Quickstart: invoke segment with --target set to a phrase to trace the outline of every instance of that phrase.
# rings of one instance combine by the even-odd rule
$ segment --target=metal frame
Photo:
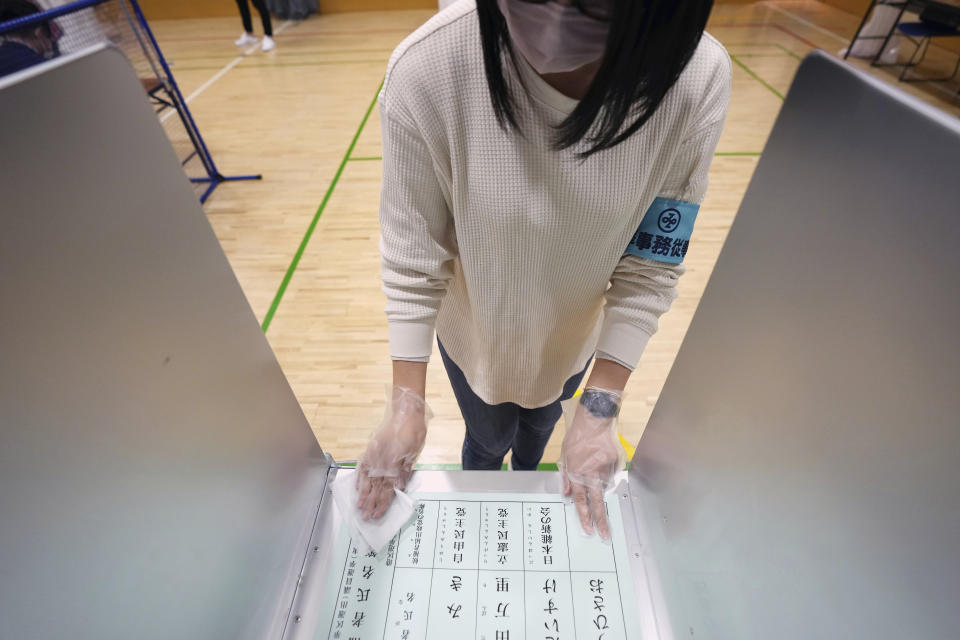
[[[931,37],[923,38],[919,41],[904,33],[899,34],[916,46],[908,62],[904,63],[900,62],[883,64],[879,61],[896,31],[904,14],[912,6],[919,9],[919,5],[925,6],[939,3],[925,3],[914,0],[905,0],[901,2],[881,2],[873,0],[864,14],[843,56],[844,60],[848,59],[855,43],[859,40],[883,39],[883,43],[870,62],[870,66],[882,68],[903,66],[897,81],[906,82],[944,82],[952,80],[960,69],[960,56],[952,73],[948,76],[936,78],[924,77],[907,77],[908,71],[922,62],[930,46]],[[899,7],[900,10],[895,21],[886,35],[864,36],[859,35],[878,4],[888,6]],[[917,53],[921,53],[920,58],[916,59]],[[960,98],[960,90],[956,94]]]
[[[861,21],[843,57],[844,61],[848,58],[856,41],[860,39],[866,40],[875,39],[883,39],[884,41],[878,52],[870,63],[874,66],[886,66],[877,64],[879,58],[886,49],[898,23],[907,9],[911,2],[908,0],[901,2],[878,2],[878,0],[872,0]],[[860,34],[867,21],[872,14],[874,9],[879,3],[888,6],[899,7],[900,9],[897,19],[890,31],[884,36],[861,36]]]
[[[907,63],[898,63],[903,65],[903,69],[900,74],[898,80],[904,82],[944,82],[952,80],[960,69],[960,56],[958,56],[957,63],[952,73],[946,76],[934,78],[917,76],[910,78],[905,77],[910,69],[917,66],[924,60],[925,56],[929,49],[932,40],[931,36],[923,37],[917,40],[903,32],[901,35],[915,45],[916,48]],[[920,57],[916,59],[917,53],[920,53]]]
[[[899,2],[880,2],[876,0],[872,0],[870,5],[864,14],[843,56],[845,60],[849,57],[855,42],[859,40],[883,39],[883,43],[878,52],[871,61],[871,66],[878,67],[891,67],[904,65],[904,63],[897,63],[885,64],[878,62],[883,53],[887,48],[891,39],[896,32],[904,13],[913,8],[921,11],[924,7],[936,5],[941,7],[943,3],[925,2],[914,0],[906,0]],[[886,35],[861,36],[861,32],[872,14],[875,7],[881,5],[900,8],[897,18]],[[927,45],[920,59],[914,62],[917,50],[905,66],[915,66],[922,61],[928,47],[930,38],[924,38],[919,42],[905,33],[900,33],[903,37],[909,40],[919,48],[922,43]],[[919,79],[915,81],[941,81],[938,79]],[[899,80],[908,81],[915,80],[905,80],[902,73]],[[954,75],[950,75],[947,80],[951,79]]]
[[[225,176],[219,171],[182,94],[171,70],[137,1],[133,0],[116,0],[121,6],[148,61],[161,84],[147,93],[153,103],[163,108],[170,107],[176,110],[195,150],[182,163],[183,165],[195,156],[199,156],[207,176],[188,178],[192,183],[209,184],[198,199],[203,204],[221,182],[262,179],[262,174],[248,174]],[[0,24],[0,34],[37,24],[106,3],[112,0],[80,0],[62,6]],[[156,95],[162,90],[166,95],[166,100]]]

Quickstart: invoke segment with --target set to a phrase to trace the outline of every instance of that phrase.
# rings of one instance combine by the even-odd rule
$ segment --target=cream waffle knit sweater
[[[391,57],[379,103],[382,123],[383,177],[380,211],[383,290],[386,294],[391,357],[400,360],[428,360],[435,331],[473,389],[487,403],[513,402],[528,408],[546,405],[558,398],[564,381],[582,368],[593,353],[633,368],[675,296],[683,264],[669,264],[624,252],[656,197],[700,204],[707,186],[708,170],[727,111],[732,69],[724,48],[706,33],[688,65],[651,119],[626,142],[581,161],[573,155],[583,146],[558,152],[551,148],[553,129],[577,103],[552,88],[520,59],[520,79],[509,64],[503,65],[517,105],[522,136],[499,128],[489,97],[474,1],[462,0],[434,17],[401,43]]]

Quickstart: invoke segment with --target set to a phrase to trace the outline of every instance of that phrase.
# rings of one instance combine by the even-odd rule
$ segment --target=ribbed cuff
[[[596,349],[598,353],[608,354],[614,360],[632,370],[636,367],[651,335],[638,326],[609,315],[605,317]]]
[[[428,361],[431,354],[434,332],[434,324],[430,322],[389,322],[389,335],[390,355],[392,359],[399,360]]]

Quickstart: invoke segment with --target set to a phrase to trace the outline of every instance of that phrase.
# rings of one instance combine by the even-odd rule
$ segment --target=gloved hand
[[[620,409],[621,395],[617,392],[589,387],[583,393],[574,408],[568,406],[565,412],[566,432],[558,465],[562,472],[564,497],[572,495],[585,533],[591,535],[595,527],[602,539],[609,540],[610,532],[603,496],[604,492],[612,486],[614,475],[618,469],[623,467],[625,455],[616,438],[616,419]]]
[[[393,387],[382,422],[372,436],[365,452],[358,465],[357,475],[358,507],[364,520],[379,518],[385,513],[394,497],[394,488],[403,490],[411,474],[413,466],[424,445],[427,431],[427,424],[432,417],[432,413],[423,398],[413,391],[403,387]]]

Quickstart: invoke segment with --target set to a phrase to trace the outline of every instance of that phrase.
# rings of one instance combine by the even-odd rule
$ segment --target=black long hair
[[[571,148],[584,139],[590,146],[579,154],[583,158],[621,143],[642,127],[654,113],[693,55],[703,33],[714,0],[611,0],[611,19],[603,60],[590,87],[575,109],[556,128],[555,149]],[[503,71],[503,59],[509,59],[516,69],[515,53],[510,41],[506,21],[494,0],[476,0],[486,75],[492,103],[499,123],[505,129],[520,130],[512,96]]]

